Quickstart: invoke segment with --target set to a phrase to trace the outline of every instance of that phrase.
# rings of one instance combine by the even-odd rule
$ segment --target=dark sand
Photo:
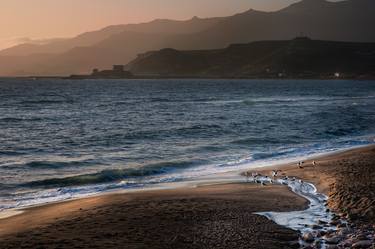
[[[271,210],[284,211],[304,208],[307,204],[305,200],[293,194],[282,186],[276,186],[260,188],[249,184],[229,184],[191,189],[184,189],[126,194],[116,194],[29,209],[26,213],[0,221],[0,248],[7,248],[289,248],[288,243],[298,239],[297,233],[279,226],[263,217],[252,214],[253,212]]]
[[[234,248],[291,248],[290,243],[297,240],[298,236],[296,232],[279,226],[263,217],[255,215],[252,212],[265,211],[285,211],[303,209],[307,204],[305,200],[292,193],[284,186],[258,186],[250,184],[226,184],[187,189],[182,189],[107,195],[33,208],[20,215],[0,220],[0,248]],[[375,146],[316,159],[318,166],[314,169],[307,160],[304,169],[299,169],[295,164],[282,166],[284,173],[290,176],[294,175],[315,183],[321,191],[331,195],[330,205],[340,211],[347,211],[353,218],[359,221],[373,222],[374,192]],[[351,212],[361,214],[353,216]]]

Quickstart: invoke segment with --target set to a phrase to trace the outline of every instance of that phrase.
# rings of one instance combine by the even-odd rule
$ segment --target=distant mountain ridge
[[[212,18],[202,19],[195,17],[190,20],[184,21],[179,21],[164,19],[157,19],[147,23],[120,25],[115,25],[106,27],[97,31],[87,32],[79,35],[73,38],[41,45],[37,44],[27,44],[29,43],[22,44],[0,51],[0,56],[25,56],[35,54],[55,54],[65,52],[71,49],[78,47],[92,46],[113,36],[125,32],[131,32],[157,34],[157,33],[164,34],[181,34],[198,32],[206,29],[220,21],[223,18]]]
[[[98,31],[88,32],[71,39],[67,39],[42,45],[26,44],[0,51],[0,75],[65,75],[87,73],[93,68],[107,68],[114,64],[126,64],[142,53],[152,50],[158,50],[166,47],[181,50],[220,49],[234,43],[246,43],[259,40],[284,40],[291,39],[302,33],[314,39],[342,41],[369,42],[375,42],[375,32],[373,32],[375,1],[371,0],[350,0],[339,2],[328,2],[324,0],[305,0],[274,12],[267,12],[251,10],[232,16],[206,19],[195,18],[185,21],[177,21],[160,19],[148,23],[111,26]]]
[[[361,43],[312,40],[306,37],[300,37],[292,40],[282,41],[262,41],[245,44],[234,44],[224,49],[206,50],[180,51],[173,49],[163,49],[159,51],[151,52],[141,55],[129,64],[128,68],[134,74],[142,77],[174,77],[181,78],[185,77],[210,78],[282,78],[286,77],[297,78],[375,78],[375,43]]]

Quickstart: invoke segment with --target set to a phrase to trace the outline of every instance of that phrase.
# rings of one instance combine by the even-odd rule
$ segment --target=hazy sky
[[[20,42],[28,38],[36,39],[58,37],[66,37],[73,36],[86,31],[95,30],[113,24],[146,22],[156,18],[188,19],[195,15],[200,17],[221,16],[229,15],[243,11],[251,8],[270,11],[279,9],[299,0],[0,0],[0,49]]]

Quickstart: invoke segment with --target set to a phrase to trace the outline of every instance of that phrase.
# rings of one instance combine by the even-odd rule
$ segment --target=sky
[[[0,0],[0,49],[7,47],[33,39],[44,39],[64,37],[71,37],[87,31],[96,30],[109,25],[120,24],[145,22],[160,18],[176,19],[181,20],[189,19],[194,16],[202,17],[225,16],[245,11],[251,8],[259,10],[271,11],[280,9],[300,0]]]

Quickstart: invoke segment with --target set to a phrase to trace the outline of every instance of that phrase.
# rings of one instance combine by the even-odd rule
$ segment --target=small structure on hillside
[[[94,78],[130,78],[133,76],[131,72],[130,71],[126,71],[124,65],[113,65],[113,66],[112,70],[105,70],[99,71],[98,69],[94,69],[91,75]]]
[[[95,68],[90,75],[72,75],[68,78],[73,79],[126,79],[133,78],[133,74],[129,71],[125,70],[125,66],[123,65],[113,65],[113,66],[112,70],[100,70]]]

